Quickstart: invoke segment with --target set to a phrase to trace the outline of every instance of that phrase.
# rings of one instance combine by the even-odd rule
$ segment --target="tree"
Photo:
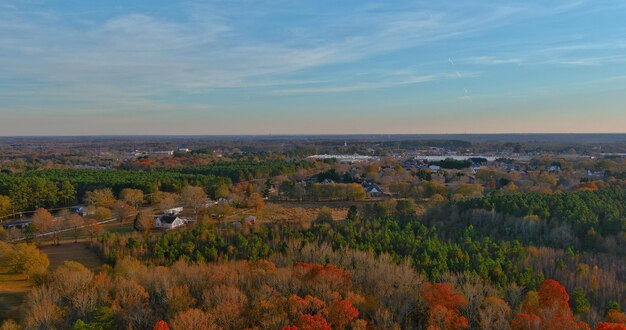
[[[568,303],[570,297],[563,286],[558,282],[554,280],[544,280],[540,285],[538,292],[529,292],[521,309],[522,313],[518,314],[513,321],[512,326],[513,329],[525,329],[529,326],[539,325],[538,329],[587,329],[590,327],[585,323],[576,321]]]
[[[167,322],[163,321],[164,320],[158,320],[160,321],[156,322],[153,328],[153,330],[170,330],[169,326],[168,326]]]
[[[255,192],[253,192],[250,196],[246,197],[245,202],[247,207],[256,209],[256,211],[261,211],[264,207],[265,203],[263,197],[259,194]]]
[[[181,191],[181,198],[185,206],[193,208],[195,214],[196,214],[198,206],[208,198],[204,190],[200,187],[190,186],[192,185],[186,185]]]
[[[33,206],[37,208],[45,206],[52,206],[56,204],[58,200],[58,189],[56,185],[51,181],[45,178],[41,178],[37,177],[32,179],[31,182],[32,196]]]
[[[495,330],[500,329],[507,329],[509,326],[509,317],[511,313],[511,310],[505,301],[500,298],[493,296],[485,298],[478,313],[479,324],[482,329],[491,329]]]
[[[210,314],[199,309],[192,308],[180,312],[175,315],[171,321],[171,325],[174,330],[197,329],[215,330],[219,328],[218,327],[214,319]]]
[[[66,206],[68,205],[76,199],[76,190],[74,186],[68,181],[63,181],[60,186],[58,190],[59,198],[62,202],[63,201]]]
[[[28,313],[25,318],[24,323],[26,329],[56,329],[55,325],[61,321],[63,317],[63,310],[55,304],[52,298],[54,294],[51,290],[44,287],[38,287],[31,291],[28,296],[26,304],[30,307]]]
[[[86,221],[85,233],[86,232],[90,239],[90,242],[93,242],[94,238],[95,238],[102,234],[104,230],[100,224],[94,219],[90,219]]]
[[[115,201],[113,209],[113,215],[121,220],[119,221],[121,222],[125,222],[129,220],[136,212],[136,208],[122,201],[117,200],[119,201]]]
[[[138,212],[133,223],[133,226],[135,230],[146,233],[147,232],[155,227],[155,223],[154,216],[147,210],[142,211]]]
[[[22,211],[28,209],[32,204],[32,189],[26,180],[20,179],[13,182],[10,187],[9,191],[9,195],[11,196],[12,203],[18,210]]]
[[[128,204],[137,207],[143,203],[144,199],[144,195],[143,190],[126,188],[127,189],[123,189],[120,193],[120,199],[127,203]]]
[[[0,195],[0,217],[11,214],[12,212],[12,207],[11,200],[9,196]]]
[[[10,319],[6,320],[5,320],[0,327],[0,330],[19,330],[21,329],[19,325],[14,321]]]
[[[5,267],[9,268],[12,272],[26,275],[29,277],[36,275],[40,275],[45,273],[49,265],[49,260],[46,254],[41,253],[33,244],[21,243],[12,245],[4,242],[0,242],[0,264]]]
[[[312,315],[310,314],[300,314],[299,318],[295,321],[295,325],[296,329],[303,330],[332,330],[331,326],[329,325],[327,321],[320,313]]]
[[[77,214],[71,214],[67,220],[67,226],[71,229],[70,231],[71,235],[75,240],[76,243],[78,239],[83,233],[84,231],[83,225],[84,227],[85,223],[85,222],[83,218]]]
[[[110,219],[113,215],[110,209],[103,207],[96,207],[94,212],[93,217],[98,220],[101,220]]]
[[[573,292],[572,296],[574,304],[574,312],[577,314],[585,314],[589,312],[591,308],[591,306],[587,297],[584,290],[581,288],[576,288]]]
[[[359,315],[359,311],[353,306],[351,301],[347,299],[341,300],[336,300],[331,304],[328,315],[328,322],[332,325],[333,329],[343,329],[349,324],[356,319]]]
[[[102,189],[98,189],[91,191],[87,191],[85,199],[87,204],[93,206],[98,207],[109,208],[113,208],[115,202],[115,198],[111,189],[109,188]]]
[[[626,324],[626,314],[616,309],[612,309],[607,312],[606,319],[606,321],[612,323],[619,323]]]
[[[467,305],[467,299],[462,293],[455,291],[450,283],[439,283],[433,284],[427,283],[422,286],[421,295],[422,299],[426,302],[429,310],[429,316],[428,320],[429,328],[436,329],[464,329],[469,327],[468,319],[460,315],[459,309]]]
[[[54,218],[51,213],[47,210],[42,208],[38,208],[34,213],[32,218],[32,222],[35,227],[37,234],[41,234],[49,232],[53,226]]]
[[[596,325],[595,330],[626,330],[626,325],[622,324],[614,323],[600,322]]]
[[[152,195],[151,202],[153,206],[157,207],[162,210],[171,208],[175,207],[179,205],[180,196],[174,193],[157,191]]]

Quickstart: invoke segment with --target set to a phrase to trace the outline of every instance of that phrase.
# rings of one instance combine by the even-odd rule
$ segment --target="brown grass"
[[[49,245],[41,246],[40,249],[42,252],[47,254],[50,260],[50,269],[54,269],[60,265],[65,261],[75,261],[80,263],[92,270],[99,268],[103,263],[103,262],[95,252],[88,248],[88,242],[82,242],[75,243],[71,242],[66,242],[59,245]]]
[[[30,289],[33,284],[25,275],[7,273],[7,269],[0,269],[0,320],[5,320],[10,318],[16,320],[20,319],[23,315],[20,307],[25,299],[26,294]]]

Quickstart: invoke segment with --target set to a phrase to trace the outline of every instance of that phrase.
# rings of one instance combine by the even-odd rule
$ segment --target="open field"
[[[22,318],[22,312],[20,307],[25,298],[27,292],[33,284],[25,275],[17,274],[10,274],[6,272],[6,269],[0,269],[0,321],[9,318]]]
[[[50,269],[54,269],[60,265],[65,261],[69,261],[69,260],[78,262],[90,269],[94,270],[100,267],[103,263],[97,254],[92,250],[88,248],[88,242],[80,242],[76,243],[72,242],[66,242],[59,245],[45,245],[40,248],[42,252],[47,254],[50,260]]]

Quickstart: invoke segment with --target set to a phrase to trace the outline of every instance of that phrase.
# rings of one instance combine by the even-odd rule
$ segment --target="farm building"
[[[157,218],[155,223],[155,227],[158,228],[169,229],[173,229],[182,226],[186,224],[185,220],[176,216],[165,215]]]

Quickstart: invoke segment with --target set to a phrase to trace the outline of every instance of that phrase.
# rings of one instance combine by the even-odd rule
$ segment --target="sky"
[[[590,132],[626,133],[626,2],[622,1],[474,1],[299,1],[192,1],[132,0],[84,1],[0,0],[0,135],[233,134],[368,134]]]

